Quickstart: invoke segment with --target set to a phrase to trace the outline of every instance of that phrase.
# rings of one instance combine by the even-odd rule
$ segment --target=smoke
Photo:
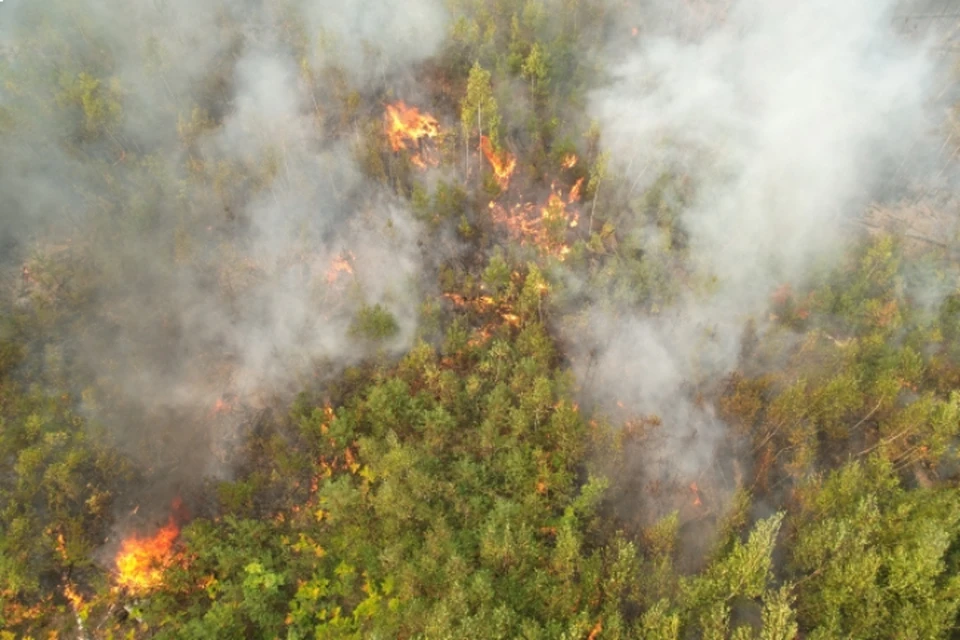
[[[398,200],[357,165],[365,125],[379,116],[383,94],[406,87],[413,69],[443,44],[449,17],[443,1],[229,3],[207,0],[7,2],[0,23],[0,131],[6,151],[0,159],[0,190],[6,205],[0,220],[0,266],[15,267],[16,281],[7,287],[26,318],[39,318],[66,293],[83,308],[49,331],[63,337],[40,354],[48,378],[58,372],[83,395],[85,409],[154,470],[176,470],[181,477],[226,476],[245,413],[376,353],[399,354],[415,337],[425,261],[417,243],[424,233]],[[582,282],[580,294],[589,301],[571,321],[570,355],[585,395],[608,413],[658,414],[657,443],[636,457],[645,479],[692,481],[714,466],[728,430],[698,394],[736,366],[745,322],[763,317],[771,291],[785,282],[799,288],[815,265],[828,265],[850,239],[848,221],[882,193],[909,181],[904,159],[920,173],[942,142],[930,132],[937,75],[923,44],[901,40],[891,29],[892,1],[787,2],[695,0],[683,3],[644,2],[623,20],[600,20],[622,30],[605,52],[613,81],[590,95],[589,114],[599,121],[614,170],[632,187],[619,233],[640,249],[650,271],[677,269],[686,288],[664,309],[613,303]],[[398,331],[376,347],[356,338],[351,327],[359,309],[379,304],[393,313]],[[669,222],[650,220],[642,200],[666,181],[663,197],[678,216]],[[497,91],[519,96],[500,105],[509,122],[534,109],[525,91],[505,83]]]
[[[664,422],[657,432],[658,446],[640,456],[637,466],[649,480],[694,481],[718,462],[718,447],[728,436],[725,426],[697,396],[707,383],[736,369],[744,323],[755,317],[761,329],[770,294],[780,284],[801,287],[815,266],[828,265],[850,239],[850,222],[888,183],[907,155],[922,157],[927,142],[939,147],[930,130],[934,68],[923,47],[903,41],[891,30],[892,3],[858,0],[793,3],[740,0],[729,4],[688,3],[692,18],[686,22],[662,7],[644,6],[640,15],[647,16],[625,57],[618,47],[613,82],[591,95],[590,110],[602,126],[603,142],[637,196],[661,180],[691,186],[691,193],[670,205],[681,210],[671,229],[643,220],[636,200],[632,234],[651,260],[671,260],[667,248],[679,234],[685,245],[689,286],[666,311],[641,312],[596,300],[582,312],[574,342],[574,364],[586,394],[611,414],[618,403],[632,413],[657,414]]]
[[[359,0],[354,2],[332,2],[304,3],[304,14],[310,29],[318,34],[318,46],[313,56],[315,63],[319,63],[324,56],[334,52],[345,60],[345,67],[352,77],[368,83],[393,77],[408,70],[410,66],[429,57],[442,43],[450,17],[444,5],[438,1],[372,0]]]
[[[422,231],[398,199],[380,184],[365,178],[356,161],[363,117],[378,117],[371,111],[346,117],[345,97],[354,92],[375,105],[375,96],[393,87],[393,77],[429,56],[445,33],[447,15],[439,0],[413,3],[241,2],[162,0],[130,4],[109,0],[3,4],[0,57],[5,89],[0,96],[0,131],[6,147],[0,166],[0,191],[6,204],[0,223],[0,245],[10,248],[2,266],[18,275],[7,288],[24,318],[39,317],[59,296],[68,295],[81,312],[58,318],[57,339],[43,353],[45,375],[81,392],[89,416],[106,424],[119,443],[154,472],[174,473],[186,482],[231,474],[231,451],[252,411],[376,354],[399,354],[414,340],[425,265],[418,244]],[[358,311],[378,304],[392,314],[396,331],[375,343],[357,336],[353,328]]]

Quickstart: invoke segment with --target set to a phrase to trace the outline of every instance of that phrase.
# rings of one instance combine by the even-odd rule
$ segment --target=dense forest
[[[421,0],[153,0],[6,0],[0,11],[0,639],[240,638],[697,639],[960,638],[960,239],[957,222],[960,93],[948,19],[910,21],[928,8],[890,0]]]

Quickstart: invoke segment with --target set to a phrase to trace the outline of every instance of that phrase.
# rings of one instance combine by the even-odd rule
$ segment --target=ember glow
[[[563,169],[571,169],[576,166],[578,161],[578,157],[574,154],[566,154],[561,164]]]
[[[487,136],[481,136],[481,149],[484,155],[490,164],[498,184],[502,190],[506,190],[509,185],[510,179],[516,168],[516,157],[504,151],[502,159],[494,150],[491,142]]]
[[[392,149],[396,152],[403,150],[411,151],[410,162],[421,168],[425,168],[429,165],[438,165],[438,159],[429,156],[425,143],[437,137],[440,132],[439,122],[430,114],[422,113],[415,107],[408,107],[404,102],[400,101],[386,107],[386,132]]]
[[[174,558],[174,543],[180,534],[180,528],[174,515],[171,515],[167,524],[151,537],[142,537],[134,535],[124,540],[116,557],[117,577],[116,581],[118,586],[132,592],[140,593],[154,589],[162,583],[164,570],[171,564]],[[180,499],[174,501],[173,508],[175,512],[182,510]]]

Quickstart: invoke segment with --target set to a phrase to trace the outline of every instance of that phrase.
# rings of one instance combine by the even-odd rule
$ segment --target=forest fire
[[[488,136],[481,136],[481,149],[484,155],[490,164],[498,184],[503,191],[508,188],[510,179],[516,168],[516,157],[506,152],[504,153],[502,159],[497,155]]]
[[[122,541],[116,560],[117,575],[116,580],[118,586],[130,592],[141,593],[154,589],[162,584],[163,572],[174,560],[174,544],[180,533],[176,512],[182,511],[182,502],[178,499],[173,502],[174,515],[169,516],[168,524],[151,537],[141,537],[135,534]]]
[[[701,498],[700,491],[696,482],[692,482],[689,486],[690,491],[693,495],[693,506],[697,507],[702,506],[702,502]]]
[[[232,407],[225,398],[221,397],[216,400],[216,401],[212,410],[213,414],[220,414],[225,413],[230,411]]]
[[[424,168],[428,165],[438,165],[438,160],[431,158],[426,158],[422,155],[424,142],[437,137],[440,132],[439,122],[432,115],[420,112],[416,107],[409,107],[402,101],[386,106],[386,132],[393,151],[409,150],[414,151],[410,158],[417,167]]]
[[[139,592],[151,590],[161,584],[164,569],[170,564],[173,554],[173,544],[179,534],[179,528],[171,517],[170,522],[152,537],[142,538],[135,536],[124,540],[116,559],[118,573],[117,584],[130,591]]]
[[[355,258],[351,252],[346,252],[336,257],[332,262],[326,274],[327,283],[332,284],[337,281],[341,274],[346,274],[351,275],[355,272],[351,263]]]
[[[581,189],[584,179],[580,178],[573,186],[570,192],[568,202],[572,204],[579,201],[581,196]]]
[[[533,203],[517,204],[508,209],[495,202],[490,202],[489,207],[492,219],[506,227],[510,234],[522,244],[530,243],[536,245],[541,251],[555,256],[562,261],[571,250],[565,242],[567,230],[576,228],[579,223],[579,213],[575,210],[569,210],[568,206],[580,200],[581,179],[571,189],[569,196],[565,199],[556,185],[551,185],[551,193],[544,205],[538,206]]]
[[[792,297],[792,288],[789,283],[785,283],[777,287],[777,288],[771,295],[771,301],[777,305],[783,305]]]
[[[63,587],[63,591],[64,595],[75,611],[79,611],[83,608],[84,604],[83,598],[72,583],[68,582]]]
[[[433,0],[398,3],[196,3],[158,1],[115,19],[112,1],[36,2],[22,13],[1,0],[3,81],[0,246],[0,605],[0,639],[146,640],[150,638],[525,637],[788,640],[886,636],[960,640],[960,392],[960,248],[955,216],[960,195],[960,15],[947,2],[874,2]]]

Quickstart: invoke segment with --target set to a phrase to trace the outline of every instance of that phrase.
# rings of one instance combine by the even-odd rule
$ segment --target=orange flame
[[[217,399],[214,405],[213,410],[213,414],[219,414],[231,411],[231,405],[222,397]]]
[[[578,159],[576,155],[571,153],[566,155],[565,156],[560,166],[564,169],[570,169],[576,166]]]
[[[693,481],[689,487],[693,495],[694,499],[693,506],[702,506],[702,502],[700,496],[700,492],[697,483]]]
[[[57,533],[57,542],[56,546],[57,550],[64,562],[69,562],[69,557],[67,551],[64,537],[62,533]]]
[[[603,631],[603,627],[602,620],[598,620],[598,621],[591,631],[587,639],[588,640],[596,640],[599,636],[599,634]]]
[[[568,201],[571,204],[579,201],[581,196],[581,188],[585,178],[580,178],[573,186],[571,189]]]
[[[79,612],[84,606],[84,601],[82,597],[72,584],[73,583],[67,582],[63,588],[64,595],[69,601],[75,612]]]
[[[131,592],[144,592],[157,588],[162,582],[164,570],[169,567],[174,558],[173,546],[180,532],[175,515],[171,515],[168,524],[151,537],[141,537],[135,534],[123,541],[115,560],[118,574],[116,581],[119,586]],[[182,511],[182,503],[178,497],[172,505],[175,512]]]
[[[560,190],[554,184],[546,203],[538,207],[533,203],[517,204],[508,209],[496,202],[490,202],[489,207],[493,221],[506,227],[512,236],[524,244],[528,242],[535,245],[542,251],[555,256],[562,261],[570,252],[570,248],[564,242],[565,230],[576,228],[579,223],[578,211],[567,208],[579,198],[579,182],[574,185],[568,200],[564,199]]]
[[[355,272],[350,262],[355,259],[352,253],[348,252],[336,257],[332,262],[326,276],[328,284],[332,284],[338,279],[340,274],[344,273],[352,275]]]
[[[118,573],[117,584],[131,591],[141,592],[153,589],[162,584],[163,572],[171,562],[173,555],[173,544],[179,534],[179,528],[171,516],[169,523],[152,537],[144,538],[133,536],[123,541],[116,559]]]
[[[490,164],[498,183],[502,190],[508,189],[510,179],[516,167],[516,158],[511,154],[505,152],[502,159],[496,154],[488,137],[481,135],[481,149]]]
[[[435,165],[439,163],[434,159],[425,159],[421,154],[424,142],[437,137],[440,132],[439,122],[431,114],[421,113],[416,107],[408,107],[402,100],[386,107],[386,130],[389,142],[393,151],[410,150],[414,151],[411,160],[417,167],[424,168],[429,164]]]

